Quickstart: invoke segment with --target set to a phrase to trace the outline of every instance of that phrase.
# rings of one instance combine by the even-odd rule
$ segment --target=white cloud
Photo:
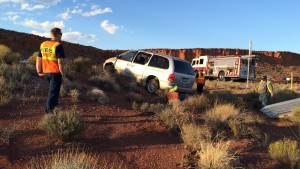
[[[33,0],[33,1],[47,5],[55,5],[61,1],[62,0]]]
[[[84,41],[88,43],[95,42],[93,41],[97,40],[97,36],[92,34],[83,34],[77,31],[72,31],[70,32],[63,32],[62,40],[72,42]],[[50,33],[42,33],[35,31],[30,32],[35,35],[36,35],[49,38],[51,37]]]
[[[82,9],[81,9],[77,6],[75,6],[74,9],[73,8],[70,12],[73,14],[77,14],[82,13]]]
[[[24,2],[21,6],[21,9],[24,10],[32,11],[38,9],[42,9],[46,7],[43,5],[38,5],[30,6],[29,4],[25,3]]]
[[[88,12],[85,12],[81,15],[86,16],[94,16],[100,14],[108,13],[112,12],[112,9],[108,7],[107,7],[103,9],[98,9],[98,5],[96,8],[96,6],[92,6],[91,10],[92,8],[92,10]]]
[[[39,29],[47,31],[50,31],[53,27],[64,28],[64,24],[63,21],[55,22],[48,22],[50,21],[41,22],[41,23],[34,20],[24,19],[26,20],[21,23],[24,26],[30,27],[35,29]]]
[[[14,16],[9,15],[8,18],[10,21],[16,22],[19,17],[18,15],[12,15]]]
[[[93,10],[95,10],[99,8],[99,5],[92,5],[91,8]]]
[[[67,11],[58,15],[59,18],[60,16],[63,20],[67,20],[72,18],[70,14],[69,8]]]
[[[42,33],[35,31],[31,31],[32,34],[37,35],[43,37],[51,38],[49,37],[51,37],[50,33]]]
[[[26,1],[24,0],[0,0],[0,3],[12,2],[15,3],[22,3]]]
[[[105,21],[101,22],[100,26],[109,33],[112,34],[114,34],[119,28],[120,30],[120,27],[113,24],[111,24],[110,25],[109,20],[103,20]]]

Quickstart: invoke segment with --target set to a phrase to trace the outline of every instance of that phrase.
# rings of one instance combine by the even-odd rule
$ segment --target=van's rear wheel
[[[159,88],[158,80],[154,79],[149,79],[151,80],[148,80],[146,85],[147,89],[147,91],[153,94],[158,93],[156,92],[160,89]]]
[[[220,71],[218,77],[219,82],[220,81],[224,81],[225,77],[225,72],[224,71]]]

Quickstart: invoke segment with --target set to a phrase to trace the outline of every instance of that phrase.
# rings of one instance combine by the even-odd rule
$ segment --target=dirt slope
[[[259,55],[260,59],[258,63],[258,78],[265,74],[271,74],[275,79],[275,81],[283,81],[289,76],[291,71],[293,70],[296,77],[300,77],[300,54],[290,52],[282,51],[253,51],[253,54]],[[40,44],[47,39],[45,38],[30,34],[0,29],[0,44],[6,45],[16,52],[22,54],[23,58],[28,58],[33,52],[38,51]],[[249,50],[241,49],[211,48],[205,49],[206,48],[196,48],[192,49],[146,49],[155,52],[182,58],[191,61],[192,59],[201,55],[237,55],[235,54],[243,55],[247,55]],[[124,50],[105,50],[99,49],[89,46],[85,46],[73,43],[63,42],[64,47],[67,57],[75,57],[82,56],[92,58],[97,64],[102,64],[105,59],[112,57],[124,52]]]

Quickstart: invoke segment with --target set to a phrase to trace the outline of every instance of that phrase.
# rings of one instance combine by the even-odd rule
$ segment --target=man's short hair
[[[267,76],[263,76],[262,79],[264,81],[268,80],[267,79]]]
[[[51,34],[56,37],[58,35],[62,35],[61,29],[59,28],[55,28],[57,27],[51,29]]]

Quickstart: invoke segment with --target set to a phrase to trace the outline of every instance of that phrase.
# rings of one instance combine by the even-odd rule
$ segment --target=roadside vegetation
[[[95,153],[90,152],[89,150],[84,148],[84,146],[77,146],[71,145],[73,146],[70,146],[66,149],[60,149],[47,155],[44,155],[33,158],[30,163],[28,167],[30,169],[123,169],[123,162],[119,163],[113,160],[103,158]]]

